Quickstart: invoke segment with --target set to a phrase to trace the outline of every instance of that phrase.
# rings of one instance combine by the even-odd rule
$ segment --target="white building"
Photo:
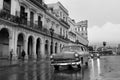
[[[84,38],[88,39],[88,33],[87,29],[88,25],[88,21],[86,20],[82,21],[81,21],[76,24],[77,28],[77,30],[76,31],[81,34]]]
[[[56,53],[60,52],[62,47],[70,42],[69,38],[68,40],[68,35],[70,26],[67,21],[69,16],[68,11],[60,2],[53,4],[48,4],[48,8],[47,5],[42,1],[44,0],[0,0],[0,58],[7,58],[10,56],[10,52],[13,48],[13,59],[17,59],[21,57],[21,53],[23,49],[24,50],[26,54],[25,58],[27,59],[36,58],[34,59],[40,58],[44,58],[49,57],[50,53],[51,52]],[[54,30],[54,32],[53,36],[51,36],[50,28]],[[51,38],[51,37],[53,37],[53,43]],[[82,41],[81,37],[79,40],[81,39],[81,41]]]

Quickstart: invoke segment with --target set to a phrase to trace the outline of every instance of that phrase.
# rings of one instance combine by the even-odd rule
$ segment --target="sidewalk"
[[[0,68],[11,67],[19,66],[24,65],[28,65],[32,64],[45,62],[49,62],[49,60],[42,59],[38,60],[33,59],[27,60],[11,60],[13,61],[7,60],[2,60],[1,58],[0,63]]]

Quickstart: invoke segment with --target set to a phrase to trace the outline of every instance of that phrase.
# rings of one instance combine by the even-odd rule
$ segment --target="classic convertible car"
[[[83,47],[85,46],[75,45],[67,45],[69,46],[65,46],[63,47],[61,52],[56,54],[52,54],[50,57],[51,61],[51,65],[53,65],[56,70],[59,70],[59,66],[69,66],[67,67],[72,68],[72,66],[76,65],[78,68],[81,68],[81,64],[82,64],[86,63],[84,64],[88,65],[88,56],[89,54],[87,48]]]

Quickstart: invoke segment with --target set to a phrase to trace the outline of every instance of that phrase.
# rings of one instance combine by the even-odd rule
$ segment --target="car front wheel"
[[[68,65],[68,69],[70,70],[73,69],[72,65]]]
[[[88,62],[85,62],[85,65],[88,66]]]
[[[80,64],[76,66],[79,68],[81,68]]]
[[[59,70],[59,66],[58,65],[54,65],[55,70]]]

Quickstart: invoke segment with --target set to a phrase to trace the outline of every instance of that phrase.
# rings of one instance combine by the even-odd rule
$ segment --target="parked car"
[[[89,57],[88,56],[89,54],[87,48],[83,47],[85,46],[75,45],[67,45],[69,46],[65,46],[62,48],[62,52],[56,54],[52,54],[50,57],[51,61],[51,65],[53,65],[56,70],[59,70],[59,67],[62,66],[69,66],[70,69],[72,66],[78,66],[76,67],[81,68],[81,64],[85,64],[88,65],[88,61]]]

